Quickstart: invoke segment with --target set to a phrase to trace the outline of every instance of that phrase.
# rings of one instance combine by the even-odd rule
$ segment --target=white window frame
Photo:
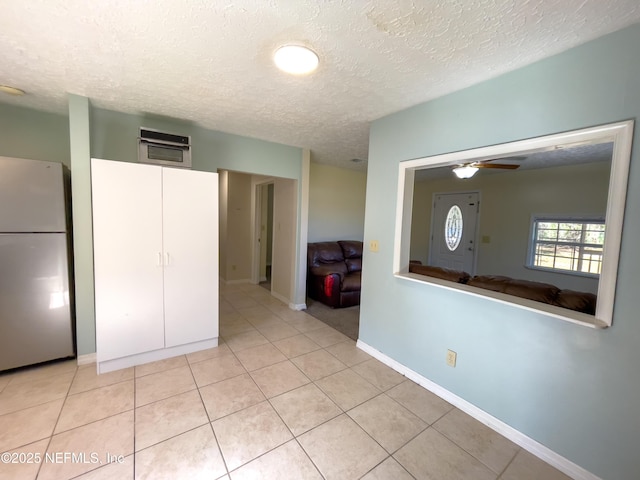
[[[555,243],[574,246],[587,246],[588,244],[581,242],[570,243],[564,242],[538,242],[536,238],[537,236],[537,224],[541,222],[569,223],[594,224],[605,224],[605,217],[601,216],[585,216],[551,215],[533,215],[531,220],[529,241],[527,259],[525,266],[530,269],[538,270],[555,273],[594,278],[598,278],[600,274],[567,269],[545,267],[535,264],[536,250],[537,243]],[[604,250],[602,256],[604,258]]]
[[[634,126],[633,120],[619,122],[507,143],[403,161],[399,162],[393,266],[393,273],[397,278],[480,297],[532,311],[591,328],[606,328],[612,325],[619,256],[624,217],[628,175]],[[614,142],[606,215],[607,227],[602,268],[598,287],[596,311],[595,316],[520,298],[410,273],[409,264],[415,171],[424,168],[448,166],[557,148],[560,144]]]

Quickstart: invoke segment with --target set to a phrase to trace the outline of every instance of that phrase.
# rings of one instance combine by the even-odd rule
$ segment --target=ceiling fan
[[[507,157],[496,159],[492,159],[467,163],[465,164],[455,166],[453,169],[454,174],[459,178],[463,179],[470,178],[477,172],[479,168],[507,169],[511,170],[519,168],[520,164],[508,163],[490,163],[498,160],[507,161],[520,161],[525,159],[527,157],[519,156],[517,157]]]

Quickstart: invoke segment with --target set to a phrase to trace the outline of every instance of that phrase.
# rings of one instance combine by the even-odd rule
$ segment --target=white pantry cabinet
[[[97,361],[99,373],[217,346],[218,340],[218,179],[216,173],[204,172],[106,160],[92,159],[92,193],[95,283]]]

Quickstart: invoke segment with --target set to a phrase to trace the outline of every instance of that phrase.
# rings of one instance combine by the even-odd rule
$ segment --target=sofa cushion
[[[360,272],[362,269],[362,259],[360,258],[348,258],[350,259],[345,259],[345,263],[347,267],[348,272]]]
[[[476,276],[470,279],[467,283],[468,285],[477,287],[498,292],[504,292],[507,283],[509,282],[510,278],[505,276],[491,275],[483,275],[481,276]]]
[[[459,283],[465,283],[469,280],[470,276],[467,272],[450,269],[442,267],[423,265],[419,263],[409,263],[409,272],[433,277]]]
[[[566,308],[588,314],[593,315],[595,314],[597,298],[595,294],[564,289],[559,292],[555,300],[554,304],[561,307]]]
[[[340,241],[336,242],[340,245],[345,259],[358,258],[362,258],[363,243],[360,241],[353,241]]]
[[[319,242],[315,243],[308,244],[308,250],[307,254],[308,260],[308,265],[311,267],[323,264],[340,262],[344,264],[344,259],[343,250],[337,242]]]
[[[559,288],[553,285],[544,283],[525,280],[519,280],[511,279],[507,284],[505,288],[504,293],[515,296],[549,304],[553,304],[560,290]]]
[[[354,272],[350,273],[343,277],[341,288],[341,292],[346,292],[361,291],[361,272]]]

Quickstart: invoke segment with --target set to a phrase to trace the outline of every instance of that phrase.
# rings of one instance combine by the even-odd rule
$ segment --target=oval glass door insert
[[[460,244],[463,232],[463,223],[462,212],[458,205],[453,205],[447,214],[445,225],[445,242],[449,251],[455,251]]]

